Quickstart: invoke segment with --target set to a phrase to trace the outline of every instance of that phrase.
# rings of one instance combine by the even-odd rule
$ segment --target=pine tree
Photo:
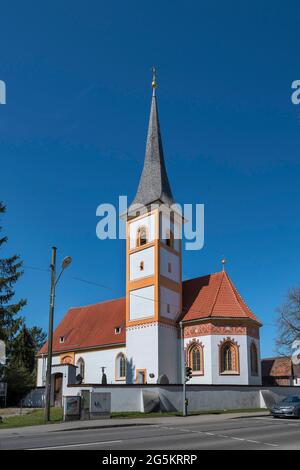
[[[14,255],[7,258],[0,258],[0,339],[4,341],[6,345],[6,350],[8,361],[12,352],[13,342],[22,324],[23,320],[19,315],[19,312],[26,303],[25,299],[22,299],[16,303],[12,301],[15,294],[14,287],[15,284],[23,273],[22,269],[22,263],[18,255]],[[0,250],[5,245],[8,239],[5,235],[4,237],[0,237]],[[0,216],[4,213],[6,209],[3,203],[0,200]],[[2,229],[0,225],[0,233]]]
[[[38,352],[42,347],[45,344],[47,336],[46,332],[41,328],[36,326],[30,328],[29,331],[33,340],[35,349],[35,353],[39,353]]]
[[[30,373],[34,372],[35,366],[35,359],[36,351],[34,341],[32,336],[30,332],[24,324],[21,330],[15,339],[13,345],[13,350],[10,365],[13,365],[17,367],[22,366]]]

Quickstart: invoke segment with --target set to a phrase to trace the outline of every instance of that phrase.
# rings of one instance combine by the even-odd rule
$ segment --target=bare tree
[[[289,290],[286,300],[282,306],[277,309],[278,318],[277,319],[278,333],[278,337],[276,341],[277,348],[280,354],[291,356],[292,345],[295,340],[300,339],[300,286]]]

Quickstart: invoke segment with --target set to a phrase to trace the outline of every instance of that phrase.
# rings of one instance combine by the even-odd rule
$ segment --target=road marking
[[[192,430],[191,429],[181,428],[170,427],[166,428],[167,427],[160,427],[163,429],[168,429],[177,430],[183,432],[195,433],[204,435],[213,436],[221,438],[231,439],[232,440],[250,443],[253,443],[261,445],[265,445],[275,447],[279,447],[279,444],[268,443],[249,439],[226,435],[213,433],[209,432]]]
[[[288,426],[297,427],[299,428],[300,427],[300,423],[292,423],[290,418],[278,418],[276,421],[274,418],[270,417],[258,417],[256,418],[251,418],[251,419],[268,421],[269,422],[274,424],[275,425],[279,425],[283,422],[284,423]]]
[[[102,445],[114,443],[119,443],[124,442],[121,440],[113,440],[109,441],[105,441],[97,442],[86,443],[70,444],[54,446],[43,447],[27,449],[30,450],[47,450],[63,448],[76,447],[87,446],[98,445]]]

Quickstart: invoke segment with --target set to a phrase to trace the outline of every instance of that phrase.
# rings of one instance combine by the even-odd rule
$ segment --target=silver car
[[[271,408],[271,414],[275,417],[295,417],[300,418],[300,395],[296,396],[291,396],[287,397],[283,400],[275,405]]]

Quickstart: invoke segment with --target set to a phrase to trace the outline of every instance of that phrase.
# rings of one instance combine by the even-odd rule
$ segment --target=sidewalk
[[[17,435],[22,436],[53,432],[69,431],[106,428],[135,426],[162,425],[190,424],[197,423],[207,424],[221,419],[226,420],[237,418],[246,417],[265,416],[269,415],[269,411],[263,412],[252,412],[220,414],[204,415],[196,415],[185,417],[176,416],[166,417],[142,418],[131,418],[109,419],[90,420],[82,421],[65,422],[57,424],[52,424],[32,426],[3,429],[0,430],[0,441],[2,437],[15,436]]]

